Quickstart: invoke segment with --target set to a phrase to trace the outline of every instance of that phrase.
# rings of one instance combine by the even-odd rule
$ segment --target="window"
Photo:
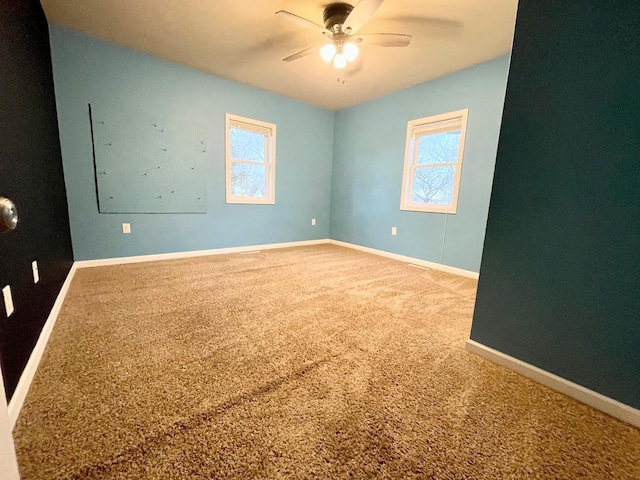
[[[401,202],[401,210],[443,213],[456,213],[458,195],[462,164],[468,110],[462,110],[408,122]]]
[[[226,203],[262,204],[275,204],[275,159],[276,125],[260,121],[227,114],[226,119]]]

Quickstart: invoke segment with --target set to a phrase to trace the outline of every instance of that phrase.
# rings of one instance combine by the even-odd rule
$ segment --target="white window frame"
[[[442,114],[409,121],[407,125],[407,131],[400,208],[402,210],[437,213],[456,213],[462,167],[468,113],[468,109],[465,109]],[[438,166],[456,166],[456,171],[451,205],[446,205],[417,203],[413,202],[413,187],[415,172],[417,168],[432,168]],[[431,164],[418,164],[417,140],[420,136],[431,134],[456,130],[460,129],[460,143],[456,162]]]
[[[276,135],[276,125],[270,123],[226,113],[226,203],[243,204],[275,204]],[[265,167],[265,197],[240,196],[232,194],[231,185],[232,163],[240,163],[260,165]],[[265,148],[264,163],[249,160],[235,159],[231,159],[231,128],[234,127],[260,134],[265,135]]]

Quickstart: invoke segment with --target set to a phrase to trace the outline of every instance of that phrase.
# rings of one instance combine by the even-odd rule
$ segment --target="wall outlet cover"
[[[40,278],[39,275],[38,266],[37,261],[33,261],[32,264],[32,268],[34,283],[38,283]]]
[[[4,299],[6,314],[8,318],[14,311],[14,307],[12,298],[11,289],[9,285],[6,285],[2,290],[3,295]]]
[[[391,228],[391,234],[393,235],[397,235],[397,226],[396,228],[395,226]]]
[[[122,223],[122,232],[125,234],[131,233],[131,228],[130,223]]]

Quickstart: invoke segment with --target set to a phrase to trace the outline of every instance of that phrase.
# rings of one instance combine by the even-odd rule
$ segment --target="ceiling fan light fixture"
[[[325,38],[324,42],[301,50],[282,59],[287,63],[313,53],[318,52],[323,61],[337,69],[344,69],[358,58],[360,46],[387,47],[405,47],[409,45],[412,36],[407,34],[387,33],[373,33],[357,34],[360,30],[374,15],[384,0],[358,0],[355,7],[342,1],[329,4],[325,6],[323,13],[324,26],[290,12],[283,10],[276,12],[278,16],[295,22],[322,34]]]
[[[347,60],[346,56],[342,53],[337,53],[339,54],[336,54],[333,60],[333,66],[337,69],[341,69],[345,68],[347,64]]]
[[[343,48],[344,57],[345,56],[347,61],[350,62],[354,61],[357,57],[359,53],[359,49],[358,46],[353,43],[350,42],[346,42]]]
[[[329,43],[325,45],[320,49],[320,55],[323,60],[327,63],[331,62],[336,54],[336,47],[333,43]]]

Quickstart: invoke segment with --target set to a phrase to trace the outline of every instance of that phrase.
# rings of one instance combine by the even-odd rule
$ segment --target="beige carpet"
[[[422,478],[455,479],[543,478],[640,479],[640,431],[463,350],[470,328],[477,282],[437,271],[412,268],[406,264],[331,245],[78,270],[16,427],[15,436],[23,479],[358,478]]]

